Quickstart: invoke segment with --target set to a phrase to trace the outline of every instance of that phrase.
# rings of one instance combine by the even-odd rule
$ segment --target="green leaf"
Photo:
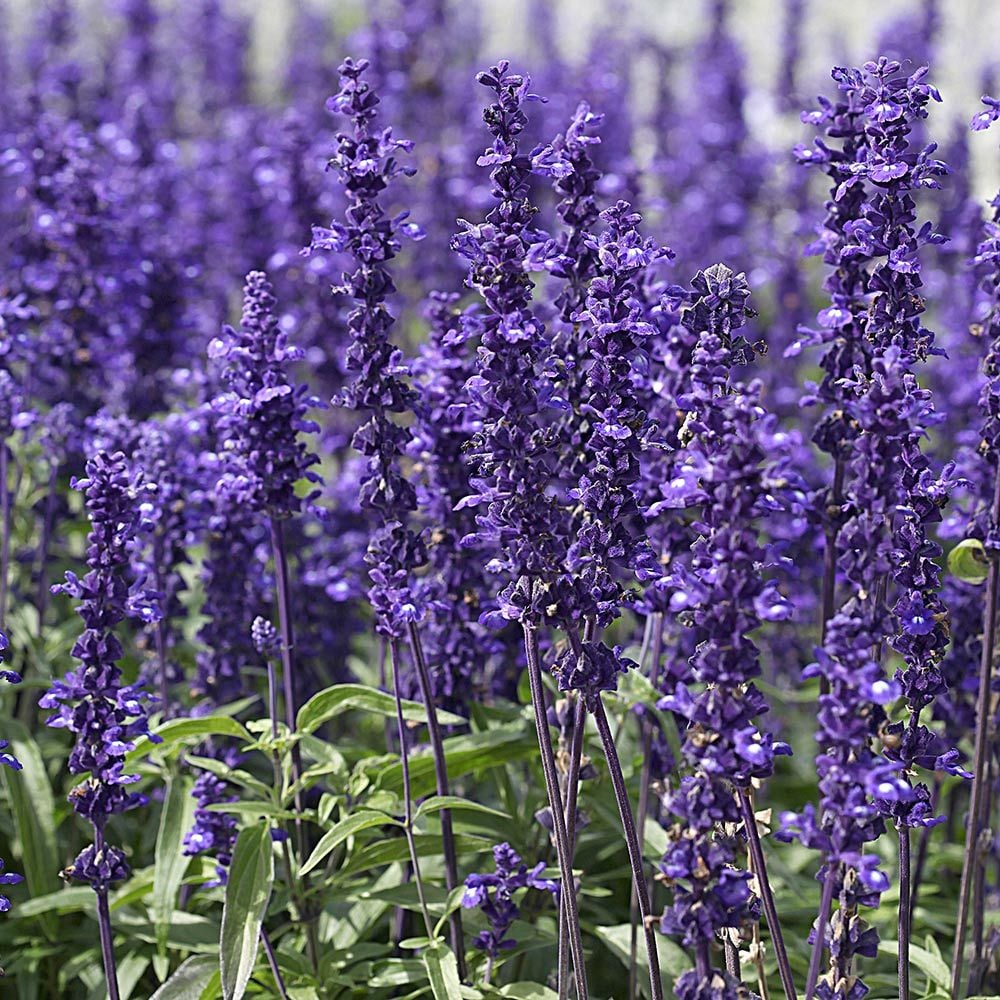
[[[500,989],[498,995],[505,997],[516,998],[516,1000],[558,1000],[558,994],[546,986],[531,982],[522,982],[505,985]]]
[[[40,750],[25,726],[14,720],[5,720],[2,731],[10,744],[9,750],[23,765],[22,771],[15,772],[6,767],[0,768],[14,818],[28,892],[32,901],[59,893],[61,883],[57,875],[61,866],[57,845],[54,797]],[[18,904],[18,913],[25,916],[24,905]]]
[[[212,956],[195,956],[182,963],[171,977],[152,995],[151,1000],[201,1000],[202,995],[218,968],[218,960]]]
[[[473,772],[495,768],[514,760],[534,758],[538,752],[534,734],[529,732],[525,720],[501,726],[484,733],[464,734],[443,740],[448,774],[451,781]],[[432,794],[436,786],[433,757],[429,749],[423,752],[412,753],[410,759],[412,794],[416,797]],[[377,780],[379,786],[402,794],[402,769],[398,759],[388,766],[382,765]]]
[[[296,730],[301,733],[311,733],[328,720],[347,710],[357,709],[392,718],[396,717],[396,704],[393,696],[377,689],[358,684],[340,684],[323,690],[307,701],[298,712]],[[414,722],[427,722],[426,708],[418,702],[403,700],[402,704],[404,720]],[[439,710],[437,714],[439,722],[444,725],[463,725],[467,721],[458,715]]]
[[[231,783],[238,785],[256,793],[268,801],[272,792],[271,786],[258,779],[245,770],[232,768],[224,762],[211,757],[189,756],[186,759],[188,763],[200,769],[209,771]]]
[[[422,953],[422,958],[435,1000],[462,1000],[463,995],[455,955],[442,943],[437,943]]]
[[[951,574],[961,580],[977,584],[985,581],[988,573],[989,560],[982,542],[978,539],[970,538],[961,541],[949,552],[947,562],[948,569]]]
[[[418,819],[425,815],[444,810],[463,810],[488,814],[506,819],[511,819],[508,814],[500,810],[486,806],[458,796],[441,796],[435,795],[429,797],[420,803],[414,814],[414,820]]]
[[[152,916],[156,931],[157,954],[166,955],[171,919],[173,915],[179,889],[190,860],[183,852],[183,839],[193,822],[194,804],[189,785],[175,772],[169,780],[160,819],[160,824],[155,848],[154,879],[152,899]]]
[[[356,833],[372,827],[386,825],[402,825],[399,821],[383,813],[370,810],[360,810],[343,819],[326,832],[299,871],[301,877],[314,869],[338,846]]]
[[[164,750],[184,741],[212,736],[228,736],[247,742],[251,741],[252,737],[245,727],[229,716],[216,714],[197,718],[184,718],[172,719],[156,727],[152,734],[160,737],[161,742],[155,743],[145,736],[137,740],[135,748],[126,755],[126,767],[130,766],[154,749]]]
[[[657,934],[655,938],[661,971],[667,978],[669,986],[678,977],[691,968],[691,961],[681,947],[661,934]],[[631,961],[631,924],[625,923],[617,925],[596,928],[597,935],[628,969]],[[640,988],[645,996],[649,995],[650,989],[648,965],[643,934],[641,930],[638,936],[637,961],[639,969],[637,980]]]
[[[20,917],[29,917],[51,912],[69,913],[73,912],[96,911],[96,897],[90,886],[70,886],[53,893],[26,901],[18,905],[16,914]]]
[[[274,875],[273,852],[269,825],[263,824],[243,829],[237,838],[225,893],[220,944],[220,966],[224,1000],[242,1000],[256,962],[261,925],[271,893]]]
[[[930,987],[939,986],[947,993],[950,989],[951,972],[948,966],[941,957],[911,942],[909,949],[910,963],[926,975]],[[898,958],[898,941],[888,940],[879,942],[879,951]]]

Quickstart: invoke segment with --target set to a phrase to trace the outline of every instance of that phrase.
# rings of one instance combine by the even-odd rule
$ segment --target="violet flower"
[[[495,960],[503,951],[514,948],[518,942],[508,936],[512,924],[520,917],[520,910],[514,900],[514,894],[522,889],[530,888],[551,893],[555,898],[559,894],[558,882],[542,877],[545,864],[540,862],[529,870],[520,857],[506,842],[493,848],[495,872],[469,875],[466,879],[461,905],[466,908],[479,908],[491,925],[474,939],[474,945]]]

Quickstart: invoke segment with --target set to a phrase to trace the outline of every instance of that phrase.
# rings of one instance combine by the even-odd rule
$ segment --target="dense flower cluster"
[[[883,979],[895,943],[900,1000],[940,985],[906,981],[925,929],[956,927],[953,945],[940,941],[955,997],[997,993],[1000,938],[989,932],[999,841],[994,740],[1000,622],[1000,195],[984,210],[963,111],[961,128],[946,132],[926,65],[951,50],[956,21],[927,0],[881,28],[880,58],[833,70],[834,94],[799,116],[802,95],[816,83],[814,4],[784,0],[773,80],[743,55],[746,12],[731,0],[705,0],[701,22],[678,40],[657,37],[631,2],[602,5],[592,38],[565,45],[563,12],[548,0],[528,0],[521,55],[546,100],[495,54],[479,5],[450,0],[373,0],[350,12],[310,1],[283,13],[288,53],[272,55],[271,27],[231,0],[105,0],[98,42],[78,0],[16,5],[8,21],[0,1],[0,680],[21,680],[10,664],[9,635],[26,681],[4,700],[4,854],[43,898],[31,909],[17,906],[0,931],[17,993],[154,995],[215,975],[205,951],[223,911],[219,979],[231,996],[485,992],[637,997],[644,950],[651,998],[859,1000]],[[233,873],[258,868],[264,899],[239,946],[229,947],[242,885]],[[558,884],[507,844],[493,847],[493,871],[481,873],[483,845],[533,834]],[[988,96],[970,122],[976,134],[1000,121],[1000,101]],[[789,157],[784,135],[801,125],[816,138]],[[65,822],[59,796],[93,826],[82,847],[78,824]],[[670,969],[657,970],[656,935],[669,934]],[[164,745],[147,736],[156,693]],[[68,634],[77,634],[69,673],[57,665]],[[96,890],[58,890],[57,869]],[[953,854],[966,839],[960,884],[952,887]],[[0,861],[0,889],[22,880]]]
[[[337,134],[338,148],[332,161],[349,202],[344,223],[334,221],[328,228],[314,228],[310,252],[349,253],[354,270],[344,273],[341,292],[356,301],[347,321],[352,339],[347,352],[347,369],[354,379],[334,401],[368,416],[353,438],[353,446],[368,459],[367,473],[361,487],[361,505],[374,514],[374,527],[367,558],[371,580],[369,595],[381,631],[395,635],[405,622],[420,619],[422,612],[412,586],[411,572],[425,560],[422,543],[406,524],[416,505],[416,490],[403,473],[399,462],[412,435],[392,417],[412,410],[415,395],[404,379],[408,370],[397,347],[389,339],[394,320],[387,303],[394,290],[388,265],[400,250],[399,233],[420,237],[419,229],[405,222],[406,214],[389,219],[380,201],[394,178],[412,174],[414,169],[397,163],[396,152],[410,150],[411,143],[393,137],[390,129],[376,129],[379,98],[363,77],[370,63],[348,59],[339,67],[341,91],[327,103],[330,112],[348,118],[352,131]]]
[[[732,379],[731,368],[746,358],[739,332],[749,314],[747,280],[720,265],[696,276],[692,301],[680,318],[698,338],[692,359],[690,389],[679,399],[686,412],[685,435],[689,442],[676,460],[685,470],[686,495],[676,494],[675,506],[697,506],[696,539],[690,562],[677,567],[671,579],[698,639],[690,664],[690,675],[662,700],[659,706],[672,712],[683,732],[683,765],[692,770],[666,798],[665,809],[675,817],[660,870],[675,890],[660,925],[694,950],[697,966],[678,983],[678,997],[738,996],[735,982],[713,967],[709,952],[716,935],[757,917],[760,906],[750,889],[750,873],[737,867],[738,843],[725,828],[742,822],[737,795],[772,774],[775,755],[790,753],[789,747],[758,728],[756,718],[769,708],[751,681],[761,673],[758,649],[750,634],[764,621],[787,618],[788,604],[764,572],[772,559],[758,538],[757,520],[780,505],[791,475],[776,452],[774,421],[761,407],[759,383],[743,384]]]
[[[118,663],[124,652],[114,629],[130,616],[150,621],[157,612],[140,580],[128,580],[129,560],[141,519],[139,501],[143,487],[129,471],[124,454],[98,454],[87,463],[87,478],[74,481],[77,489],[84,491],[91,528],[87,548],[88,573],[81,579],[70,571],[58,590],[80,601],[77,610],[86,627],[72,649],[81,666],[55,682],[40,701],[40,707],[55,710],[47,725],[66,729],[77,737],[68,763],[71,773],[89,775],[69,796],[74,809],[94,826],[95,843],[80,853],[68,870],[69,876],[86,881],[99,891],[127,876],[129,870],[123,852],[104,843],[104,830],[110,816],[146,803],[147,796],[130,788],[139,778],[125,771],[125,757],[140,735],[157,740],[148,730],[147,707],[151,697],[139,686],[123,684]]]
[[[528,183],[533,169],[532,156],[521,151],[520,138],[528,121],[522,105],[533,99],[527,78],[508,72],[510,64],[503,62],[478,75],[477,81],[492,92],[496,100],[483,113],[494,142],[478,159],[479,165],[491,167],[492,192],[497,204],[481,224],[465,222],[452,247],[471,264],[467,284],[482,295],[486,309],[474,322],[481,341],[476,372],[466,385],[481,425],[472,442],[473,493],[461,503],[482,508],[477,517],[479,543],[495,554],[489,565],[510,580],[499,593],[499,611],[486,614],[489,622],[543,620],[560,601],[560,583],[565,562],[565,528],[558,498],[545,486],[559,477],[557,458],[548,429],[551,410],[566,405],[557,394],[553,375],[541,370],[548,349],[544,323],[531,309],[532,281],[528,266],[543,267],[545,259],[558,254],[545,235],[532,225],[537,209],[529,199]]]
[[[285,517],[301,508],[294,487],[301,478],[317,484],[320,477],[310,468],[319,461],[298,435],[319,430],[318,425],[304,415],[319,402],[307,396],[308,387],[290,382],[290,366],[303,355],[300,350],[289,345],[275,314],[276,301],[266,273],[249,272],[244,288],[242,317],[239,331],[228,326],[209,346],[208,357],[227,362],[222,378],[232,389],[212,403],[225,417],[222,430],[238,462],[234,470],[227,470],[229,500],[277,517]]]

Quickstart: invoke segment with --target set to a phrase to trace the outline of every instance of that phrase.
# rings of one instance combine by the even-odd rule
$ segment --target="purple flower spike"
[[[127,876],[128,866],[120,852],[103,846],[104,827],[111,816],[146,803],[146,796],[130,788],[140,779],[124,770],[126,756],[141,735],[159,741],[148,732],[147,707],[152,698],[136,685],[124,685],[117,662],[124,653],[114,630],[141,603],[142,580],[134,581],[130,590],[127,572],[141,517],[139,506],[144,487],[129,471],[124,454],[99,453],[87,463],[87,478],[74,481],[74,487],[85,492],[85,502],[91,525],[87,549],[88,573],[81,579],[69,572],[60,590],[79,600],[78,613],[86,626],[72,650],[82,665],[54,683],[38,704],[55,711],[46,724],[71,731],[77,739],[68,761],[71,774],[89,773],[89,777],[69,794],[75,812],[92,822],[96,847],[87,848],[67,871],[72,877],[86,880],[100,893],[112,882]]]

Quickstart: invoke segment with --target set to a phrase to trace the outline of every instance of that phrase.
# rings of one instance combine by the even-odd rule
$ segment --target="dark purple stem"
[[[546,713],[541,670],[539,661],[537,628],[534,623],[522,622],[528,674],[541,760],[554,831],[562,888],[561,894],[567,907],[571,953],[575,976],[577,998],[584,1000],[589,996],[579,920],[564,810],[558,780],[550,732]]]
[[[985,881],[987,862],[989,857],[991,840],[989,827],[994,781],[994,762],[991,755],[987,768],[987,782],[979,819],[979,850],[973,875],[972,896],[972,931],[973,955],[970,967],[970,976],[967,992],[971,995],[981,993],[981,982],[986,970],[985,943],[985,919],[986,897]],[[994,723],[993,714],[991,710],[991,728]],[[989,743],[993,743],[992,733]]]
[[[44,515],[38,548],[38,561],[35,605],[38,615],[39,633],[44,627],[44,621],[50,595],[50,585],[47,577],[49,549],[55,517],[59,471],[58,467],[53,465],[50,472]]]
[[[903,827],[898,830],[899,842],[899,880],[900,892],[898,908],[898,958],[897,967],[899,996],[900,1000],[909,1000],[910,995],[909,972],[910,916],[911,857],[909,827]]]
[[[911,882],[910,903],[910,921],[912,926],[913,917],[916,908],[919,891],[925,869],[930,839],[933,827],[926,826],[921,829]],[[936,814],[940,805],[941,785],[940,777],[936,776],[931,799],[931,813]]]
[[[987,582],[985,616],[977,702],[977,718],[972,770],[973,775],[968,829],[966,839],[959,893],[959,902],[952,962],[951,1000],[962,1000],[962,978],[971,886],[974,870],[978,862],[980,825],[987,788],[987,754],[989,738],[994,650],[996,639],[998,586],[1000,588],[1000,560],[991,554]],[[991,521],[993,525],[1000,523],[1000,473],[995,482]]]
[[[411,621],[408,625],[408,636],[410,648],[416,668],[419,686],[427,715],[427,728],[432,751],[437,793],[441,796],[449,796],[449,782],[447,772],[447,762],[428,669],[420,636],[415,624]],[[446,884],[450,894],[458,886],[458,871],[451,811],[446,809],[440,812]],[[460,911],[455,909],[449,918],[452,945],[457,961],[459,977],[464,982],[467,978],[464,948],[464,939]]]
[[[288,1000],[288,994],[279,968],[275,951],[271,942],[264,928],[260,928],[260,939],[281,1000]]]
[[[813,1000],[815,990],[819,976],[820,963],[825,947],[826,928],[831,912],[835,879],[833,870],[827,872],[822,891],[820,905],[815,927],[815,937],[808,970],[805,996],[806,1000]]]
[[[282,521],[272,516],[269,520],[273,561],[275,570],[279,624],[281,637],[282,677],[285,721],[291,737],[295,733],[297,708],[295,696],[294,657],[294,636],[288,565]],[[296,741],[291,748],[292,775],[295,786],[294,800],[296,845],[300,865],[307,858],[305,830],[302,816],[303,810],[301,778],[303,772],[300,747]],[[318,960],[318,943],[315,924],[308,910],[301,915],[306,925],[308,949],[314,969]],[[306,882],[303,877],[301,887],[304,904],[306,893]]]
[[[282,678],[285,721],[291,736],[295,731],[297,706],[295,696],[294,661],[294,636],[289,587],[289,577],[282,522],[273,516],[270,520],[271,539],[276,581],[279,624],[281,636]],[[297,842],[300,858],[305,859],[305,843],[301,815],[302,811],[301,792],[297,787],[295,799]],[[301,754],[296,743],[292,749],[292,774],[297,785],[300,781],[302,772]]]
[[[740,788],[738,795],[751,860],[778,967],[779,974],[787,1000],[797,1000],[793,977],[781,929],[772,889],[768,877],[765,858],[749,790]]]
[[[587,714],[585,700],[577,694],[573,716],[573,734],[567,778],[566,814],[565,820],[570,847],[571,859],[575,851],[576,821],[580,772]],[[568,915],[565,903],[561,897],[559,919],[559,982],[568,985],[569,953]]]
[[[0,628],[4,624],[6,617],[9,564],[11,518],[11,505],[8,484],[8,452],[7,445],[4,440],[0,445],[0,525],[2,525],[2,539],[0,539]]]
[[[642,746],[640,784],[637,818],[637,830],[641,855],[644,849],[646,819],[648,815],[651,780],[651,755],[653,731],[648,719],[640,715],[640,727],[642,734]],[[633,884],[630,897],[630,920],[631,926],[628,1000],[636,1000],[638,987],[637,976],[638,926],[638,898]],[[654,611],[650,618],[652,656],[650,674],[650,681],[654,688],[658,683],[663,637],[663,613]]]
[[[836,545],[838,530],[834,511],[840,507],[843,502],[844,459],[838,455],[835,460],[833,481],[827,513],[827,517],[832,521],[825,534],[824,558],[821,597],[821,611],[820,632],[821,642],[825,640],[827,627],[834,614],[835,608],[837,558]],[[823,676],[820,683],[820,694],[829,694],[829,681]]]
[[[108,895],[108,887],[96,888],[99,932],[105,978],[108,990],[108,1000],[120,1000],[120,995],[113,941],[113,937]],[[103,831],[95,827],[94,840],[95,850],[99,856],[105,848]]]
[[[651,908],[640,848],[624,778],[611,730],[603,704],[598,695],[593,706],[593,713],[604,750],[617,802],[630,861],[634,885],[638,896],[640,914],[642,919],[647,951],[652,1000],[662,1000],[663,995]]]
[[[425,897],[418,856],[413,833],[413,800],[409,766],[408,745],[400,691],[400,671],[399,666],[400,656],[397,642],[393,639],[390,643],[390,653],[397,726],[397,737],[399,741],[401,762],[404,804],[404,832],[407,840],[412,870],[428,938],[433,938],[433,926]]]

